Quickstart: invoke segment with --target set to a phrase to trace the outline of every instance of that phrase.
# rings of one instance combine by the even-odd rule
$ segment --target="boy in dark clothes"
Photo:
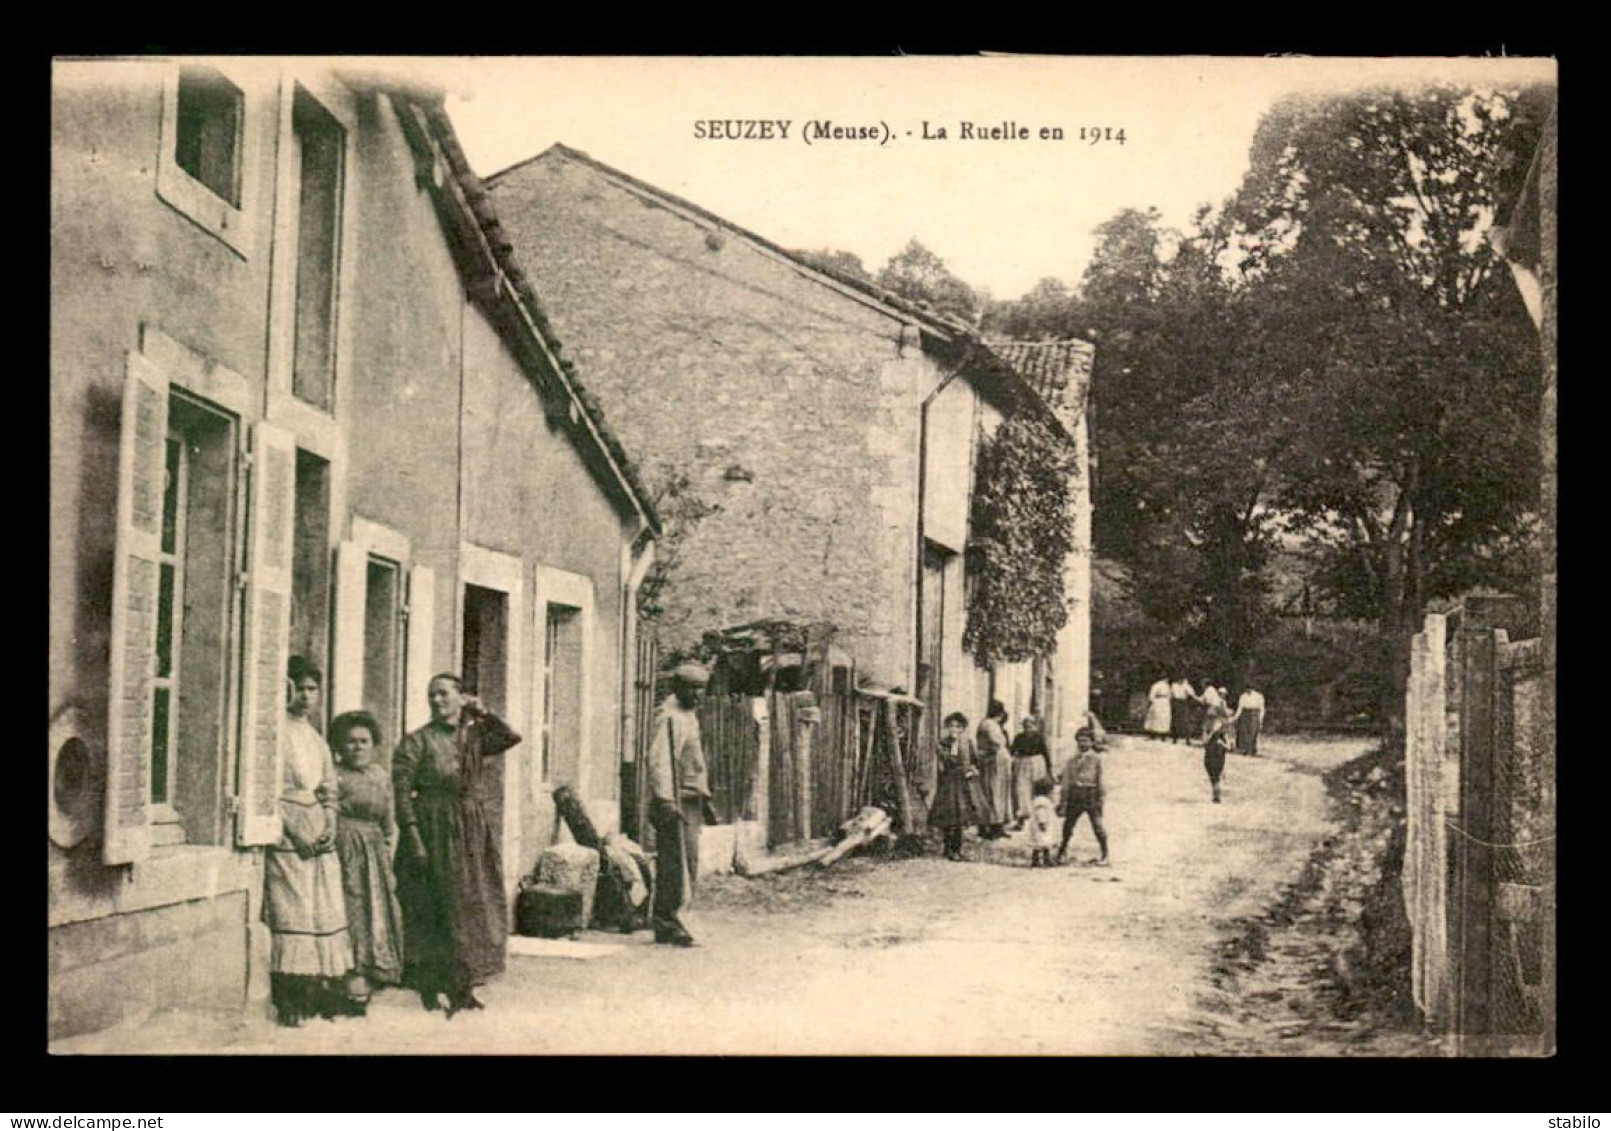
[[[1095,748],[1094,733],[1088,728],[1082,728],[1076,734],[1077,752],[1070,758],[1063,771],[1061,812],[1064,820],[1061,842],[1056,859],[1059,864],[1066,862],[1069,840],[1080,815],[1087,814],[1100,849],[1099,866],[1106,867],[1109,863],[1108,843],[1102,816],[1105,787],[1103,782],[1101,753]]]
[[[1209,734],[1205,741],[1204,766],[1211,783],[1213,803],[1221,803],[1220,782],[1230,744],[1230,735],[1228,730],[1229,712],[1222,707],[1211,709],[1208,721]]]

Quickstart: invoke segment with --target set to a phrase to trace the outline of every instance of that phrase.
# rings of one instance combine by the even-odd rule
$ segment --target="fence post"
[[[1460,738],[1460,832],[1457,851],[1459,886],[1459,961],[1455,1031],[1462,1052],[1469,1037],[1491,1033],[1493,1025],[1492,976],[1491,962],[1496,879],[1492,851],[1485,846],[1495,842],[1495,712],[1497,647],[1495,625],[1511,621],[1518,603],[1509,598],[1470,598],[1466,599],[1461,628],[1462,690]]]
[[[1457,1031],[1460,1038],[1487,1032],[1490,1020],[1489,979],[1490,922],[1493,906],[1491,859],[1478,842],[1492,842],[1494,642],[1493,632],[1467,622],[1463,629],[1463,702],[1461,716],[1461,830],[1457,849],[1460,883],[1459,920],[1460,959]]]
[[[1412,636],[1408,685],[1406,689],[1405,738],[1406,842],[1401,878],[1401,898],[1411,930],[1411,981],[1412,999],[1425,1017],[1431,1013],[1428,992],[1426,845],[1428,831],[1425,826],[1423,777],[1426,758],[1425,688],[1427,664],[1427,631]]]
[[[803,842],[811,840],[813,808],[812,799],[813,788],[812,775],[813,747],[818,727],[809,714],[803,711],[796,714],[795,746],[796,824],[795,832],[797,839]]]
[[[1425,943],[1429,1020],[1435,1024],[1446,1023],[1450,1015],[1449,940],[1450,902],[1450,853],[1446,816],[1452,788],[1447,728],[1447,682],[1448,648],[1447,619],[1443,614],[1427,614],[1424,627],[1425,647],[1422,691],[1423,879],[1425,890],[1422,906],[1423,921],[1417,925]]]
[[[764,696],[756,696],[749,699],[750,715],[756,730],[756,761],[751,790],[750,809],[763,832],[763,844],[765,840],[765,830],[770,828],[771,803],[770,794],[771,725],[768,709],[768,699]]]

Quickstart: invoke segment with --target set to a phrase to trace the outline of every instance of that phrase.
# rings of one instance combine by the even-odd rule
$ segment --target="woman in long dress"
[[[1249,687],[1240,695],[1233,721],[1236,737],[1236,748],[1239,753],[1249,756],[1258,756],[1258,739],[1263,725],[1265,710],[1265,697],[1255,688]]]
[[[1188,680],[1183,675],[1170,685],[1171,729],[1171,741],[1185,741],[1190,744],[1195,728],[1194,707],[1198,700],[1198,695]]]
[[[337,750],[340,810],[335,847],[341,864],[349,930],[356,968],[348,980],[347,993],[356,1003],[366,1003],[375,986],[399,984],[403,974],[402,915],[396,892],[391,853],[397,837],[391,774],[378,761],[381,734],[376,720],[366,712],[347,712],[331,722],[331,744]]]
[[[979,773],[965,715],[957,711],[946,717],[939,740],[938,776],[935,795],[930,810],[929,819],[931,826],[942,831],[945,859],[957,861],[964,860],[961,850],[965,827],[984,821],[986,808],[978,782]]]
[[[483,709],[473,695],[465,695],[460,677],[445,673],[432,678],[428,692],[433,721],[402,739],[394,756],[393,773],[400,841],[396,868],[399,898],[404,916],[407,976],[428,1011],[441,1008],[440,995],[446,995],[448,1017],[461,1010],[483,1008],[472,989],[504,969],[508,922],[500,848],[487,812],[487,793],[496,779],[490,762],[522,740],[500,719]]]
[[[296,1026],[309,1016],[331,1017],[352,1012],[339,985],[354,965],[348,931],[340,863],[337,855],[338,783],[330,748],[309,720],[323,681],[316,665],[301,656],[293,656],[288,664],[289,698],[281,738],[282,786],[279,803],[283,831],[281,841],[266,851],[263,919],[271,931],[270,980],[276,1018],[281,1025]]]
[[[1035,716],[1026,716],[1023,720],[1021,730],[1011,741],[1012,765],[1012,793],[1015,823],[1021,828],[1031,817],[1036,783],[1053,779],[1049,749],[1041,730],[1040,720]]]
[[[991,700],[985,718],[978,726],[976,752],[980,783],[985,801],[985,811],[980,817],[980,836],[985,839],[998,839],[1005,836],[1005,827],[1010,818],[1011,769],[1008,737],[1005,726],[1007,714],[1004,704],[998,700]]]
[[[1170,683],[1167,678],[1161,678],[1151,686],[1148,695],[1148,703],[1143,725],[1144,731],[1150,736],[1161,739],[1171,737],[1171,692]]]

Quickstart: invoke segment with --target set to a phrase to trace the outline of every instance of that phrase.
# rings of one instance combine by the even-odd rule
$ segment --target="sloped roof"
[[[976,332],[965,322],[950,314],[936,310],[927,304],[906,299],[875,284],[837,270],[809,262],[795,252],[675,194],[642,180],[562,143],[555,143],[545,151],[485,177],[488,187],[531,164],[556,157],[589,167],[639,192],[659,199],[712,225],[768,250],[798,265],[868,297],[898,313],[916,320],[928,328],[946,335],[976,336]]]
[[[490,175],[481,183],[494,191],[499,182],[535,163],[557,159],[584,166],[642,197],[654,200],[772,253],[803,274],[884,308],[891,317],[916,323],[934,351],[956,366],[970,368],[981,391],[1008,409],[1023,407],[1043,415],[1053,426],[1071,438],[1069,422],[1047,402],[1019,369],[986,343],[974,327],[952,315],[901,297],[874,283],[807,260],[799,254],[683,198],[637,178],[562,143],[555,143],[543,152]]]
[[[1047,341],[992,340],[987,342],[991,350],[1014,368],[1070,431],[1085,412],[1095,354],[1095,346],[1077,338]]]
[[[432,141],[446,163],[449,182],[432,181],[439,214],[472,300],[484,309],[510,344],[545,403],[559,402],[573,427],[569,431],[604,483],[617,489],[656,535],[662,531],[660,520],[636,466],[610,428],[596,399],[585,388],[545,315],[533,287],[518,264],[483,183],[470,168],[442,102],[441,91],[365,76],[359,79],[387,91],[395,101],[399,119],[418,158],[422,133]],[[431,175],[422,167],[421,177]]]

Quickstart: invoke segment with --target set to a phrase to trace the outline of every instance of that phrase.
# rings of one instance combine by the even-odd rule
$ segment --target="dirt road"
[[[1364,742],[1265,739],[1262,759],[1230,758],[1221,805],[1211,804],[1199,748],[1119,737],[1107,756],[1108,820],[1114,866],[1106,870],[1081,864],[1096,855],[1088,825],[1081,823],[1069,867],[1032,871],[1023,843],[968,844],[969,863],[847,859],[826,873],[795,873],[756,880],[722,876],[705,882],[698,919],[704,947],[689,951],[653,946],[648,937],[589,934],[585,941],[619,948],[588,959],[511,957],[509,972],[482,993],[487,1010],[448,1019],[421,1011],[414,996],[397,990],[376,997],[367,1019],[312,1023],[297,1031],[262,1023],[224,1030],[195,1019],[168,1017],[145,1027],[59,1042],[55,1052],[396,1052],[804,1054],[1161,1054],[1203,1052],[1203,1003],[1215,994],[1211,966],[1228,923],[1271,904],[1332,827],[1320,772],[1363,754]]]

